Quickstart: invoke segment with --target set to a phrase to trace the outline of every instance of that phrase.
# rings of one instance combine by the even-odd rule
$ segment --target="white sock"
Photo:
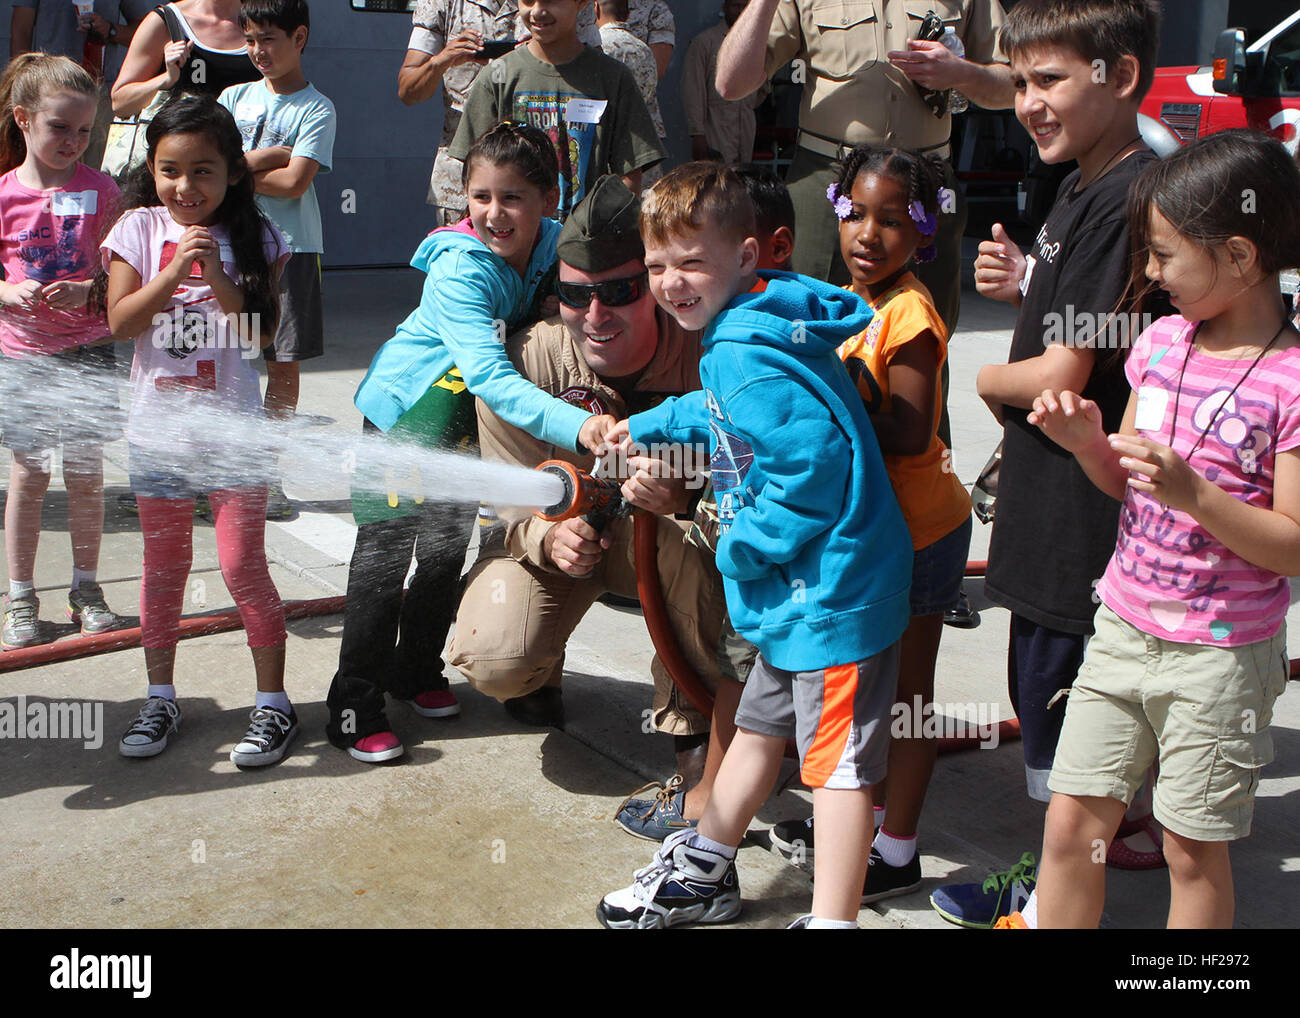
[[[18,581],[10,580],[9,587],[9,597],[11,601],[32,596],[35,592],[34,581]]]
[[[813,915],[806,926],[807,929],[858,929],[859,927],[856,920],[848,921],[843,921],[828,919],[824,919]]]
[[[908,838],[899,838],[888,833],[882,825],[873,842],[873,846],[879,853],[885,863],[893,867],[901,867],[911,862],[916,853],[917,836],[915,834]]]
[[[1029,929],[1037,929],[1037,898],[1035,889],[1031,894],[1028,900],[1020,911],[1021,915]]]
[[[267,692],[257,691],[255,699],[255,707],[271,707],[286,715],[290,713],[292,709],[290,701],[286,693],[282,691],[278,692]]]
[[[885,820],[886,808],[883,806],[877,806],[873,808],[873,832],[879,830],[882,826]]]
[[[170,700],[174,702],[176,698],[174,684],[159,685],[149,684],[147,694],[148,697],[161,697]]]
[[[734,846],[727,846],[712,840],[694,831],[686,843],[715,853],[727,859],[734,859],[738,849]]]
[[[75,590],[79,588],[83,582],[94,584],[97,582],[97,570],[82,570],[74,568],[71,589]]]

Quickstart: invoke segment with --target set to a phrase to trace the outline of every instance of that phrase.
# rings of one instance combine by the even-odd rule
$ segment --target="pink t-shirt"
[[[140,447],[173,450],[182,455],[202,455],[212,442],[211,414],[216,410],[259,413],[262,401],[255,361],[261,350],[242,343],[237,330],[229,327],[211,287],[199,278],[197,262],[170,298],[166,309],[135,340],[131,371],[132,397],[127,435],[129,442]],[[123,214],[105,239],[100,250],[106,267],[115,253],[134,268],[146,285],[172,260],[185,228],[174,221],[164,206],[134,208]],[[232,278],[237,276],[227,228],[213,225],[210,229],[219,244],[223,268]],[[268,224],[263,241],[269,262],[286,260],[289,254],[277,230]],[[187,429],[187,417],[196,425]]]
[[[0,264],[10,285],[32,279],[45,283],[66,279],[80,281],[92,279],[99,268],[99,238],[115,218],[119,189],[108,175],[80,164],[65,187],[43,191],[29,188],[18,182],[17,169],[0,176]],[[5,356],[24,357],[49,354],[105,338],[110,333],[105,316],[80,309],[72,311],[57,310],[42,302],[31,310],[15,307],[0,307],[0,348]]]
[[[1270,352],[1251,370],[1252,359],[1226,359],[1190,349],[1196,326],[1177,315],[1160,319],[1137,339],[1125,365],[1129,382],[1139,398],[1137,432],[1172,448],[1199,474],[1248,505],[1272,509],[1276,454],[1300,447],[1300,347]],[[1155,498],[1127,487],[1115,550],[1097,592],[1110,609],[1146,633],[1175,642],[1240,646],[1270,638],[1279,630],[1290,602],[1287,578],[1239,558],[1185,512],[1165,507]]]

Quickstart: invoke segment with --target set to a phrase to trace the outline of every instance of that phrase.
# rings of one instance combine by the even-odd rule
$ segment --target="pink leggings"
[[[276,646],[286,641],[284,608],[269,574],[265,553],[264,533],[267,491],[263,488],[224,488],[208,494],[215,523],[219,563],[223,578],[238,608],[251,648]],[[144,554],[140,604],[144,648],[158,649],[176,646],[187,580],[192,563],[193,499],[136,497],[144,539]]]

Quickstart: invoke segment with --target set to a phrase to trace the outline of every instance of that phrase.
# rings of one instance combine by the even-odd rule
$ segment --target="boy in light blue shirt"
[[[283,236],[292,255],[282,272],[280,321],[273,344],[265,350],[268,378],[265,406],[269,415],[289,418],[296,410],[299,392],[299,362],[323,354],[323,323],[319,260],[323,249],[321,215],[313,184],[316,173],[330,171],[337,119],[332,102],[307,81],[302,71],[302,57],[309,31],[309,14],[306,0],[248,0],[241,8],[240,19],[250,57],[263,79],[226,88],[218,101],[231,112],[241,132],[249,169],[254,174],[258,205]],[[289,516],[290,506],[275,484],[268,503],[268,517]]]

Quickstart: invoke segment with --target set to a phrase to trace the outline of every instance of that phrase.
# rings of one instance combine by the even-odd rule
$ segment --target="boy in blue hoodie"
[[[871,311],[850,291],[791,273],[755,271],[758,254],[753,208],[743,181],[719,163],[692,163],[671,172],[653,187],[640,214],[651,290],[684,329],[706,329],[700,372],[703,389],[621,422],[606,441],[709,442],[721,530],[716,556],[733,625],[760,650],[736,714],[737,735],[728,749],[699,827],[672,835],[629,887],[605,896],[596,913],[608,928],[657,928],[689,922],[726,922],[741,911],[734,855],[750,821],[775,784],[788,738],[797,740],[803,781],[813,789],[815,821],[833,831],[816,855],[813,911],[795,926],[855,929],[872,834],[870,785],[884,777],[897,675],[898,641],[909,619],[910,540],[860,399],[835,350],[867,326]]]

